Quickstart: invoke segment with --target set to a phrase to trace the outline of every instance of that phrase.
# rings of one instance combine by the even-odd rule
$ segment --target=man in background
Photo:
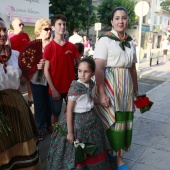
[[[78,34],[78,29],[76,29],[78,28],[74,29],[73,34],[74,35],[70,36],[69,41],[70,42],[74,44],[77,43],[83,43],[83,38],[79,35]]]
[[[30,41],[30,39],[27,33],[23,32],[23,30],[24,24],[23,24],[21,19],[19,18],[14,18],[11,23],[11,24],[13,28],[13,32],[9,34],[9,38],[11,43],[11,47],[13,50],[17,50],[17,51],[21,52],[21,51],[26,44]],[[30,86],[30,82],[25,83],[27,84],[28,98],[28,103],[30,107],[33,103],[31,87]]]
[[[166,63],[167,61],[167,56],[169,45],[169,41],[167,37],[165,36],[162,40],[161,44],[163,52],[163,58],[164,56],[163,62]]]
[[[11,23],[11,24],[13,28],[14,29],[12,33],[9,34],[10,42],[11,42],[11,46],[13,50],[16,50],[20,52],[25,45],[30,41],[30,39],[27,33],[23,32],[24,25],[21,20],[20,18],[14,18]]]

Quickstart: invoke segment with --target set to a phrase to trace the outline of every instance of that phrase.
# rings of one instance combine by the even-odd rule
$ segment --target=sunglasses
[[[24,28],[24,24],[22,23],[19,24],[20,28],[22,25]]]
[[[3,31],[3,32],[7,32],[7,29],[5,28],[0,28],[0,32]]]
[[[51,30],[50,31],[53,29],[49,28],[45,28],[42,30],[47,31]]]

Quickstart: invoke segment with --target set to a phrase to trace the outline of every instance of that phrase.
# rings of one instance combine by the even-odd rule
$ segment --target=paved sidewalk
[[[138,76],[140,77],[157,80],[161,80],[165,81],[165,82],[146,93],[147,95],[154,104],[150,111],[145,113],[141,114],[137,108],[136,113],[135,111],[134,126],[132,144],[131,150],[129,153],[125,153],[124,158],[126,163],[130,170],[170,170],[170,59],[165,63],[162,62],[158,65],[156,65],[156,59],[153,63],[152,67],[149,66],[149,61],[144,59],[140,62],[139,67]]]
[[[170,79],[170,62],[169,58],[165,64],[162,60],[163,58],[164,57],[160,57],[160,61],[158,65],[156,63],[156,59],[153,59],[151,68],[149,65],[149,60],[145,60],[147,59],[145,58],[142,60],[141,60],[139,65],[138,76],[145,78],[151,79],[164,81]]]

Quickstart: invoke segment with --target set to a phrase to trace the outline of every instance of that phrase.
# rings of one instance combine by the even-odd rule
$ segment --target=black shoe
[[[33,103],[33,101],[29,101],[28,99],[28,103],[29,107],[31,107]]]
[[[38,140],[39,142],[43,140],[44,138],[44,134],[42,133],[40,133],[38,137]]]
[[[45,129],[51,133],[53,132],[53,127],[51,126],[50,126]]]

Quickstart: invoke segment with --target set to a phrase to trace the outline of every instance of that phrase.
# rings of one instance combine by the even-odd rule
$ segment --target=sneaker
[[[51,126],[50,126],[45,129],[51,133],[53,132],[53,127]]]
[[[115,169],[118,170],[129,170],[127,166],[124,164],[118,167],[117,165],[115,165]]]

